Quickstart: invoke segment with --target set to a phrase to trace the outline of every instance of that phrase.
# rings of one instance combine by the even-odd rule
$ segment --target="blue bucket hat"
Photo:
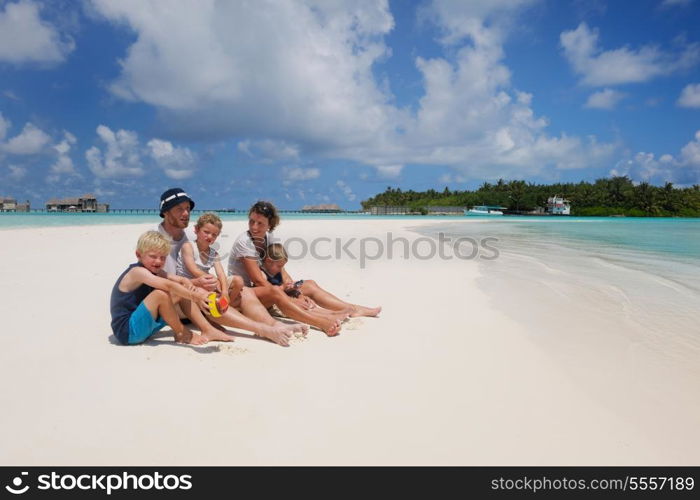
[[[163,218],[163,214],[175,206],[185,201],[189,201],[190,205],[190,210],[194,209],[195,203],[183,189],[179,188],[170,188],[161,195],[159,208],[160,212],[160,217]]]

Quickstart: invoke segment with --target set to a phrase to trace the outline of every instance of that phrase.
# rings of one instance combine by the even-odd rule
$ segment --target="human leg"
[[[322,288],[313,280],[304,280],[299,290],[304,294],[308,296],[321,306],[331,310],[348,312],[352,317],[361,316],[376,316],[381,312],[381,307],[371,308],[346,302]]]
[[[320,315],[316,315],[304,310],[296,305],[289,296],[288,297],[280,287],[273,286],[265,287],[255,287],[251,289],[262,304],[266,308],[276,304],[284,314],[292,319],[306,323],[322,330],[329,336],[334,336],[338,334],[341,328],[340,324],[344,316],[340,314],[332,316]]]
[[[244,287],[244,283],[243,279],[239,276],[231,276],[229,279],[229,290],[228,288],[229,297],[232,303],[238,299]]]
[[[185,314],[200,331],[202,336],[203,336],[209,340],[213,340],[229,342],[234,341],[234,337],[214,326],[208,319],[197,305],[191,301],[182,299],[180,301],[180,306]],[[211,318],[213,322],[216,318]]]
[[[174,335],[176,342],[197,345],[205,344],[209,339],[192,332],[184,326],[180,320],[170,295],[166,292],[161,290],[153,290],[143,301],[142,303],[148,311],[155,322],[160,318],[173,329]]]
[[[305,335],[308,331],[308,326],[297,323],[293,324],[282,323],[274,319],[260,302],[250,288],[244,288],[239,294],[239,305],[240,311],[235,307],[230,307],[222,317],[213,319],[219,323],[228,326],[248,330],[259,336],[266,338],[280,345],[288,346],[290,336],[299,333]]]

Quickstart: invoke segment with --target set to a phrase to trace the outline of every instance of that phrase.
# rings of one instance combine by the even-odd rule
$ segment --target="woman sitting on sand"
[[[269,308],[276,305],[284,315],[294,320],[303,322],[322,330],[329,336],[337,335],[341,328],[341,322],[350,316],[346,313],[319,314],[302,307],[290,297],[279,287],[270,284],[260,269],[268,243],[269,232],[273,231],[279,223],[279,217],[275,208],[271,203],[260,201],[252,206],[249,211],[248,230],[242,233],[236,238],[229,255],[228,274],[231,280],[236,276],[240,276],[245,284],[257,297],[264,306]]]
[[[249,209],[249,230],[239,235],[233,245],[229,258],[228,275],[233,276],[241,276],[246,286],[251,286],[259,300],[267,307],[275,305],[287,316],[295,320],[305,322],[322,330],[329,336],[336,335],[340,330],[340,323],[352,314],[359,315],[352,308],[357,306],[340,301],[341,305],[334,301],[330,311],[316,308],[314,303],[306,298],[294,299],[286,294],[282,287],[271,285],[261,269],[269,242],[269,234],[279,225],[279,218],[276,208],[269,202],[259,201]],[[307,290],[314,288],[311,281],[307,286]]]

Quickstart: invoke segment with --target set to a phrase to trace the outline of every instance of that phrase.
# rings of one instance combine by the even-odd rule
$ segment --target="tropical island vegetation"
[[[599,179],[594,182],[535,184],[519,180],[506,181],[502,179],[495,183],[484,183],[474,191],[451,190],[447,187],[441,192],[432,189],[422,192],[389,187],[384,192],[361,202],[363,209],[368,210],[374,205],[405,206],[416,212],[427,213],[428,207],[437,206],[454,206],[471,207],[475,205],[490,205],[506,207],[513,212],[529,212],[545,206],[548,198],[555,195],[563,196],[571,202],[571,215],[584,216],[657,216],[700,217],[700,185],[678,188],[669,182],[662,186],[654,186],[647,182],[635,183],[625,175]]]

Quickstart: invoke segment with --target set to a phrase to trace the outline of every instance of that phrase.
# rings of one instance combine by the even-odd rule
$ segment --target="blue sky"
[[[358,209],[360,201],[391,186],[407,189],[470,189],[499,178],[544,182],[593,180],[612,175],[629,175],[633,180],[690,185],[700,182],[700,0],[585,1],[581,0],[342,1],[338,0],[252,2],[113,0],[58,1],[0,0],[0,194],[42,206],[50,198],[92,193],[114,207],[156,207],[159,193],[172,186],[184,187],[203,208],[246,208],[257,199],[267,199],[290,210],[307,204],[336,203],[347,209]]]

